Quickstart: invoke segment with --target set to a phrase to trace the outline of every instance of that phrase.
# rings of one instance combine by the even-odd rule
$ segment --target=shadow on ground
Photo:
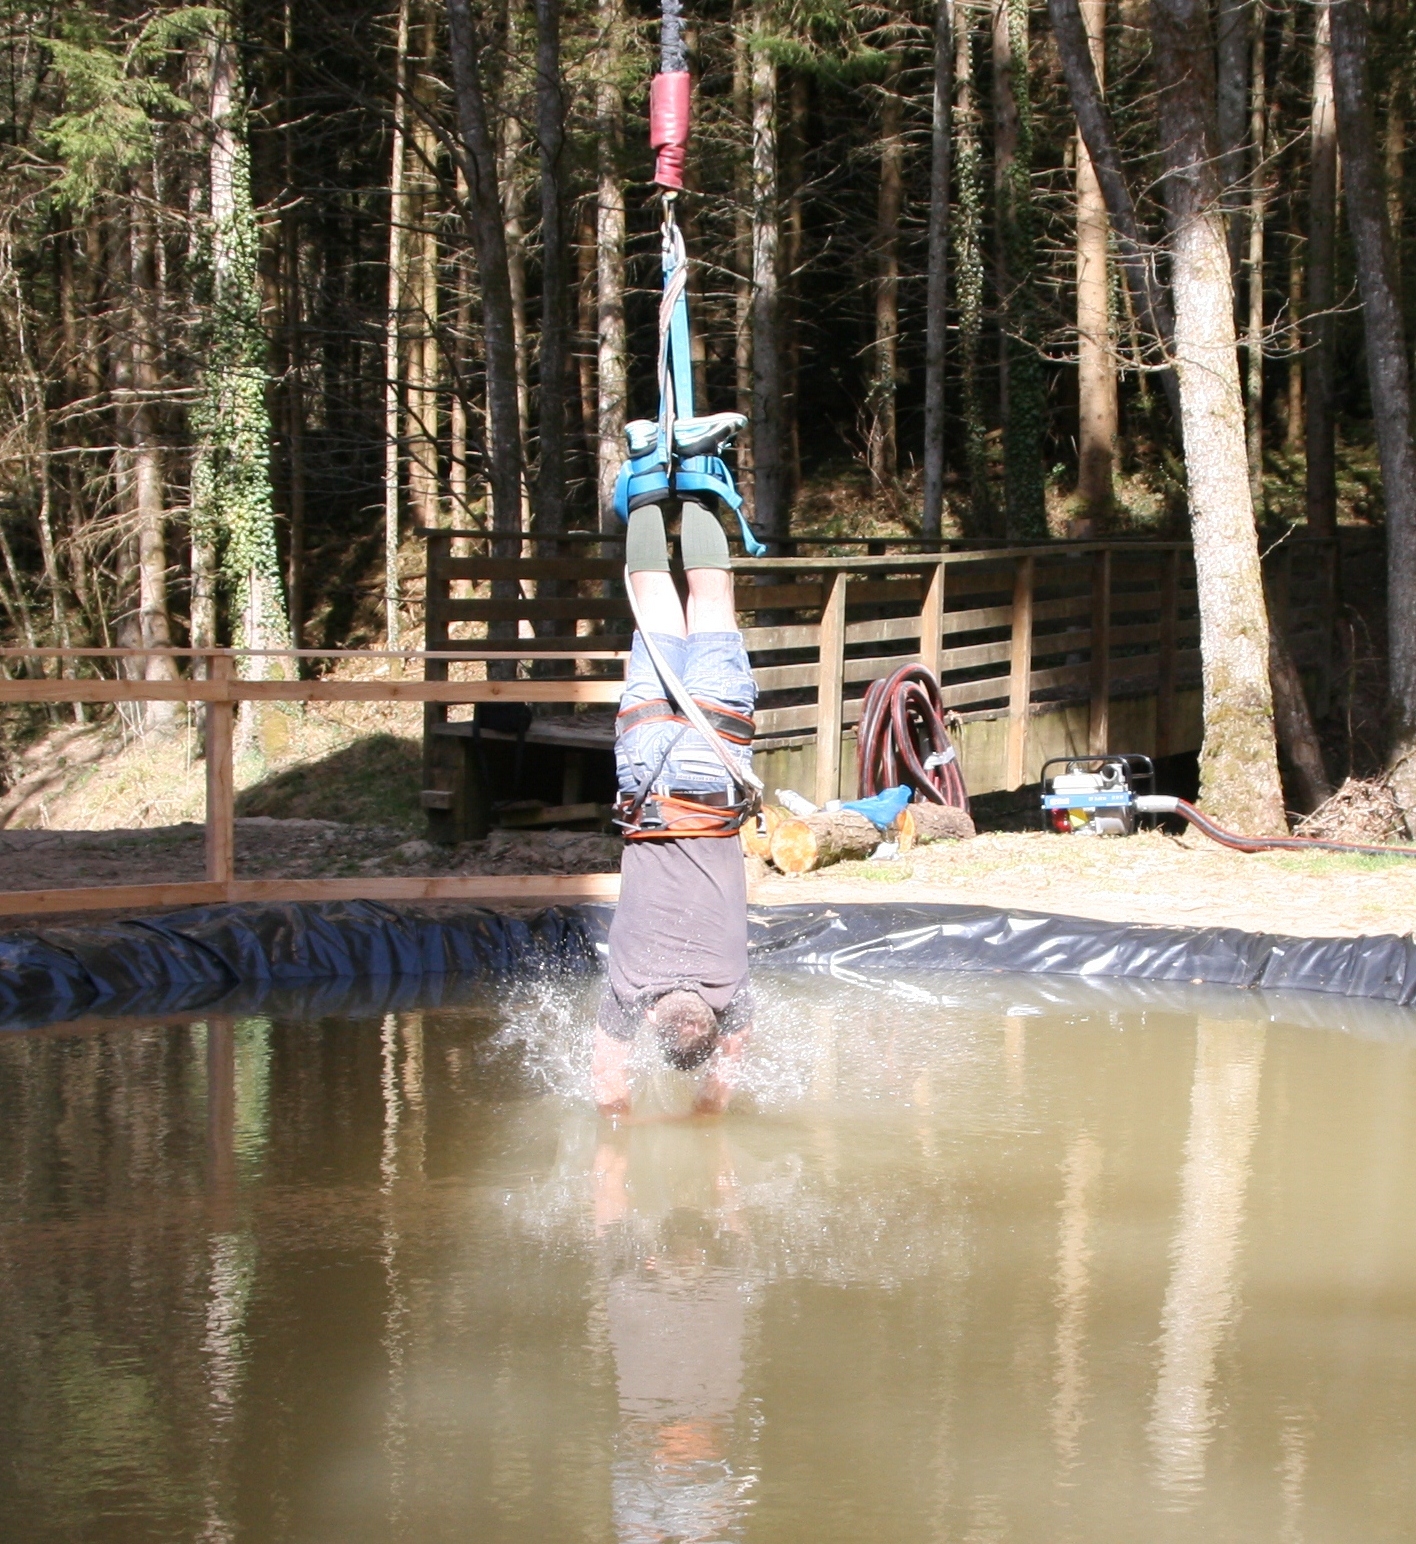
[[[279,770],[238,794],[236,801],[237,816],[265,816],[282,819],[325,819],[349,824],[421,831],[424,821],[419,798],[421,786],[421,748],[418,742],[385,733],[362,738],[320,759]]]

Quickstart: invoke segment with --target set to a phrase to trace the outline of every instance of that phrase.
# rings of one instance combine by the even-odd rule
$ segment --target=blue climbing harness
[[[673,218],[672,201],[667,199],[662,232],[663,297],[661,302],[658,370],[660,400],[658,420],[632,420],[624,429],[628,452],[617,479],[613,507],[625,522],[633,510],[677,496],[716,497],[737,515],[745,551],[755,558],[767,553],[747,522],[731,471],[719,454],[747,422],[739,413],[695,416],[686,293],[687,259],[682,237]]]

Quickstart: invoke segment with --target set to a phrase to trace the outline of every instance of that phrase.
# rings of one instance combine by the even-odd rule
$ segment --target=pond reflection
[[[1416,1041],[1406,1014],[1228,993],[978,977],[868,983],[766,977],[746,1099],[722,1121],[684,1120],[686,1080],[644,1064],[638,1124],[604,1126],[586,1105],[584,1039],[595,987],[529,983],[456,1008],[304,1023],[275,1016],[30,1034],[0,1042],[0,1444],[0,1535],[22,1539],[668,1541],[1271,1539],[1287,1543],[1408,1537],[1416,1506]]]

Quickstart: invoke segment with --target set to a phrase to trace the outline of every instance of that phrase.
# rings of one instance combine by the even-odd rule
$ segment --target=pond
[[[635,1124],[601,1124],[585,1097],[594,980],[469,987],[455,1006],[316,1021],[268,1016],[64,1028],[0,1039],[0,1535],[18,1540],[807,1541],[1410,1540],[1416,1511],[1416,1027],[1409,1012],[1320,998],[1020,977],[921,976],[880,983],[763,972],[746,1092],[722,1121],[683,1120],[690,1081],[646,1064]]]

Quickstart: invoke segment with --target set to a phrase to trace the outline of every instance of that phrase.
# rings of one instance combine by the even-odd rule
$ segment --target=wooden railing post
[[[947,558],[942,555],[930,574],[923,601],[920,618],[920,656],[922,664],[937,677],[939,675],[943,649],[943,611],[945,592],[945,575]]]
[[[1015,569],[1012,608],[1006,783],[1010,790],[1023,784],[1027,742],[1030,693],[1034,574],[1035,559],[1028,556],[1017,560]]]
[[[206,874],[208,881],[225,884],[234,880],[234,793],[233,748],[234,702],[228,699],[207,702],[205,720],[206,812],[205,821]],[[230,654],[217,654],[210,661],[210,679],[214,682],[230,682],[234,675],[233,660]]]
[[[1174,742],[1173,723],[1175,708],[1176,664],[1178,620],[1178,580],[1180,552],[1173,548],[1164,554],[1161,583],[1159,630],[1158,674],[1156,710],[1155,754],[1157,758],[1169,756]]]
[[[831,576],[823,608],[820,630],[814,799],[819,806],[839,797],[847,576],[843,571]]]
[[[1111,550],[1105,549],[1094,553],[1092,579],[1090,696],[1088,745],[1090,754],[1101,755],[1109,751],[1109,710],[1111,667]]]

